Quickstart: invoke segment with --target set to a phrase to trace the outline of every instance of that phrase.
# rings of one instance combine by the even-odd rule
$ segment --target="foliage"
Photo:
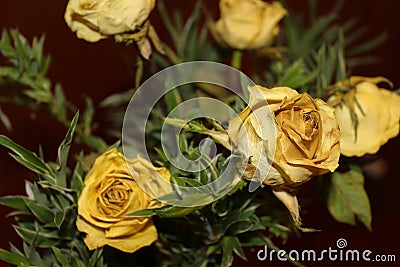
[[[23,252],[11,244],[11,252],[1,250],[0,257],[3,261],[20,266],[41,266],[45,265],[60,266],[103,266],[101,255],[101,249],[91,254],[80,237],[75,225],[77,207],[76,202],[83,184],[83,171],[82,164],[78,161],[74,170],[67,168],[67,161],[72,140],[78,119],[78,113],[72,121],[66,136],[60,145],[58,151],[58,157],[56,162],[46,162],[42,156],[38,156],[15,143],[5,136],[0,136],[0,144],[12,150],[11,156],[20,163],[35,173],[37,180],[26,182],[26,196],[4,196],[0,198],[0,203],[5,206],[16,209],[8,215],[16,218],[16,223],[13,227],[23,241]]]
[[[246,260],[245,247],[268,245],[273,249],[279,249],[271,240],[286,241],[293,231],[298,231],[289,214],[269,189],[258,190],[256,194],[248,193],[248,183],[242,180],[226,195],[206,205],[192,207],[196,201],[205,197],[207,193],[199,188],[217,180],[230,161],[251,161],[238,155],[230,156],[226,150],[227,145],[216,136],[227,133],[224,127],[209,119],[200,119],[186,123],[177,119],[165,118],[168,113],[185,100],[200,96],[210,96],[218,99],[229,105],[237,112],[243,111],[244,103],[240,98],[230,94],[223,88],[197,83],[175,88],[164,97],[153,110],[146,129],[147,144],[150,148],[150,158],[159,166],[165,167],[170,171],[174,192],[164,196],[164,200],[176,199],[178,205],[169,205],[137,211],[126,216],[153,216],[159,238],[149,249],[157,254],[156,259],[164,266],[230,266],[236,257]],[[121,265],[125,258],[136,256],[111,257],[120,254],[109,247],[89,251],[84,242],[84,237],[77,229],[75,222],[78,215],[77,208],[79,196],[84,186],[84,179],[91,166],[89,158],[103,152],[110,146],[100,137],[93,134],[93,119],[97,108],[90,98],[86,98],[86,106],[79,119],[78,109],[66,99],[61,84],[53,86],[47,75],[51,58],[43,53],[45,38],[34,38],[31,44],[16,30],[3,30],[0,42],[0,51],[6,62],[0,68],[0,86],[6,90],[0,96],[0,104],[13,104],[46,114],[69,129],[59,147],[56,162],[46,161],[41,151],[37,154],[26,149],[5,136],[0,135],[0,144],[11,151],[11,157],[34,173],[34,178],[27,181],[25,186],[26,196],[0,196],[0,204],[14,210],[9,215],[15,219],[14,229],[22,240],[22,250],[10,243],[10,252],[0,248],[0,259],[12,265],[25,266],[99,266]],[[316,1],[310,1],[310,25],[305,25],[295,14],[285,19],[280,38],[271,47],[252,53],[257,70],[250,76],[259,83],[268,86],[287,86],[325,100],[332,94],[328,86],[347,78],[353,66],[370,62],[363,54],[383,40],[383,36],[358,46],[352,46],[363,33],[363,29],[354,29],[355,22],[351,20],[342,25],[337,22],[339,6],[333,8],[331,12],[320,17],[316,17]],[[154,72],[178,63],[199,60],[225,62],[240,68],[243,51],[228,52],[213,42],[209,31],[210,15],[201,1],[197,1],[189,18],[185,22],[181,10],[168,11],[163,2],[158,3],[158,12],[171,38],[171,43],[162,43],[166,54],[154,53],[150,63],[144,62],[142,58],[137,59],[135,70],[136,78],[134,89],[109,96],[100,103],[99,108],[106,108],[114,123],[107,131],[118,142],[125,107],[142,82]],[[334,219],[340,222],[355,225],[360,222],[371,231],[371,210],[367,194],[364,189],[364,179],[358,160],[341,157],[341,165],[350,166],[346,172],[338,171],[324,176],[322,190],[327,208]],[[186,159],[193,160],[201,159],[201,163],[208,167],[195,173],[182,170],[170,163],[169,158],[175,156],[161,149],[160,133],[162,122],[183,129],[175,140]],[[215,157],[210,158],[199,148],[201,138],[209,136],[219,143]],[[0,109],[0,119],[7,129],[12,129],[10,118]],[[179,190],[179,186],[198,189],[198,193],[189,197]],[[71,145],[84,144],[85,150],[78,153],[70,153]],[[232,180],[241,179],[230,173]],[[142,249],[136,254],[147,253]],[[70,169],[71,162],[76,165]]]

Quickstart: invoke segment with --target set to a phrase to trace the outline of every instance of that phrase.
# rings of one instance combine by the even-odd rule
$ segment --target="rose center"
[[[314,133],[314,131],[319,129],[318,120],[318,116],[315,111],[305,111],[303,115],[304,127],[304,134],[309,137]]]
[[[132,191],[131,187],[122,181],[121,180],[117,180],[107,186],[103,191],[100,196],[99,207],[106,214],[112,215],[116,215],[120,214],[122,210],[124,210],[129,202],[131,197]]]

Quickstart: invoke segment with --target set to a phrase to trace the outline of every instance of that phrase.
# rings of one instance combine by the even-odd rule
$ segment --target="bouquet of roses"
[[[107,136],[94,135],[94,105],[88,97],[86,109],[79,111],[66,98],[60,85],[53,86],[46,75],[50,60],[43,52],[44,38],[34,39],[31,44],[17,30],[3,30],[0,42],[0,51],[5,60],[0,68],[0,84],[5,92],[0,101],[24,106],[47,115],[58,121],[67,128],[65,137],[60,143],[56,161],[49,161],[41,151],[31,152],[4,135],[0,135],[0,144],[10,150],[13,158],[35,174],[35,179],[26,182],[26,196],[0,196],[0,204],[15,209],[10,215],[15,218],[14,229],[22,240],[22,246],[11,245],[9,252],[0,248],[0,260],[19,266],[230,266],[236,256],[246,260],[244,247],[267,246],[278,250],[272,239],[286,240],[292,231],[312,232],[312,222],[302,223],[296,189],[311,179],[317,179],[328,210],[337,221],[354,225],[359,222],[371,229],[371,214],[369,200],[363,185],[364,179],[360,166],[363,155],[377,153],[380,147],[399,133],[400,98],[387,78],[351,76],[350,69],[355,63],[364,64],[363,57],[357,54],[374,45],[375,41],[352,49],[352,54],[347,57],[348,38],[355,38],[352,27],[336,24],[338,6],[330,13],[320,17],[312,15],[313,21],[306,27],[283,1],[241,0],[219,0],[219,16],[213,15],[211,1],[198,1],[192,5],[192,14],[184,20],[180,9],[165,8],[164,1],[144,0],[70,0],[65,10],[65,22],[78,37],[92,43],[109,37],[137,48],[134,89],[107,97],[98,106],[110,114]],[[167,30],[170,41],[161,40],[157,23],[151,23],[155,15]],[[9,130],[12,124],[6,114],[0,110],[0,119]],[[312,13],[317,1],[309,1]],[[296,266],[301,264],[288,257]]]

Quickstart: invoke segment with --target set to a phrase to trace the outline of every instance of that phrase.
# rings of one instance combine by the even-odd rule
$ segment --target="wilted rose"
[[[149,59],[152,51],[150,40],[159,53],[164,53],[163,48],[154,28],[149,22],[148,18],[155,5],[155,0],[136,0],[132,1],[124,0],[113,0],[109,1],[103,0],[69,0],[64,17],[66,22],[72,31],[77,33],[78,38],[91,42],[96,42],[102,39],[114,36],[116,41],[128,43],[135,42],[139,49],[140,53],[145,59]]]
[[[290,210],[295,220],[299,220],[297,200],[291,193],[291,189],[308,181],[311,177],[333,171],[337,168],[340,155],[339,141],[340,137],[339,128],[334,116],[333,109],[320,99],[314,99],[306,93],[299,94],[294,90],[287,87],[278,87],[270,89],[259,86],[249,87],[250,93],[250,101],[249,106],[233,119],[230,122],[228,130],[229,135],[236,149],[243,153],[249,160],[246,173],[251,175],[245,178],[252,179],[253,174],[262,176],[263,184],[271,186],[275,194]]]
[[[90,42],[95,42],[113,35],[119,34],[132,31],[135,31],[144,24],[155,5],[155,0],[137,0],[133,1],[125,0],[114,0],[110,1],[102,0],[70,0],[68,3],[65,14],[65,20],[72,31],[77,32],[78,37]]]
[[[279,32],[279,21],[288,13],[279,2],[275,1],[270,4],[261,0],[220,0],[220,18],[212,27],[212,31],[214,36],[219,43],[234,49],[243,50],[250,50],[262,48],[270,44]]]
[[[382,145],[392,138],[399,134],[400,109],[400,96],[395,93],[377,86],[377,83],[384,82],[391,84],[388,80],[382,77],[371,78],[354,76],[347,80],[342,81],[334,86],[339,87],[348,88],[347,93],[339,92],[328,99],[328,103],[335,107],[335,115],[340,127],[341,135],[341,153],[346,156],[362,156],[366,154],[373,154],[377,152]]]
[[[151,163],[141,158],[128,161],[131,172],[129,170],[124,156],[115,149],[112,149],[97,158],[91,170],[85,180],[85,185],[78,201],[78,215],[77,224],[78,230],[87,234],[84,241],[90,250],[94,249],[107,245],[114,247],[125,252],[134,252],[142,247],[147,246],[157,240],[157,231],[152,222],[151,217],[134,217],[124,216],[127,214],[139,210],[160,205],[160,203],[155,202],[151,202],[152,198],[141,189],[136,181],[139,180],[150,180],[165,179],[169,180],[170,174],[165,168],[154,168]]]

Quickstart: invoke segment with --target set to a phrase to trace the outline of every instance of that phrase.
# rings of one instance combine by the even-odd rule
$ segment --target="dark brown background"
[[[83,107],[82,95],[89,95],[97,102],[112,93],[122,91],[133,87],[133,74],[129,68],[136,55],[135,49],[114,44],[111,39],[92,44],[79,40],[69,29],[63,19],[64,11],[67,1],[41,0],[32,1],[14,0],[1,0],[0,5],[0,28],[17,27],[28,39],[46,33],[45,51],[53,57],[49,75],[53,83],[59,82],[64,88],[67,98],[78,106]],[[303,214],[303,220],[307,225],[321,230],[323,232],[303,234],[299,237],[293,235],[283,247],[287,249],[305,248],[320,250],[335,246],[337,238],[347,238],[349,248],[370,249],[375,253],[396,254],[397,264],[387,264],[391,266],[399,266],[400,214],[399,195],[400,179],[397,154],[400,149],[400,137],[387,142],[379,152],[380,164],[374,169],[384,173],[377,178],[367,178],[366,187],[371,200],[373,216],[373,233],[368,232],[363,226],[353,227],[337,223],[332,219],[320,202],[310,203]],[[371,38],[384,30],[389,33],[387,42],[370,52],[381,59],[379,63],[371,66],[355,69],[355,74],[366,76],[386,76],[394,82],[396,88],[400,87],[400,76],[398,75],[400,38],[399,17],[398,13],[400,2],[385,0],[378,1],[366,0],[348,0],[340,16],[342,20],[354,17],[360,18],[359,26],[366,26],[371,30],[365,39]],[[11,106],[2,106],[15,124],[12,134],[0,126],[0,134],[9,135],[17,142],[34,151],[38,151],[38,145],[42,144],[46,156],[51,160],[55,160],[57,145],[62,139],[66,129],[39,114],[33,114],[28,110]],[[8,155],[6,149],[0,147],[0,195],[23,194],[24,180],[31,179],[32,175],[17,164]],[[1,233],[0,238],[0,247],[7,249],[10,241],[18,244],[19,240],[10,225],[13,221],[3,217],[11,210],[1,207],[0,212]],[[189,8],[196,1],[170,0],[166,2],[168,7]],[[306,9],[307,0],[298,1],[289,0],[289,6],[300,12]],[[265,266],[268,262],[256,263],[256,252],[248,251],[248,258],[253,261],[253,266]],[[311,182],[299,193],[306,195],[314,192],[315,185]],[[217,1],[209,0],[207,4],[217,11]],[[333,1],[323,1],[322,11],[332,5]],[[164,31],[159,31],[162,39]],[[360,263],[350,266],[362,266]],[[237,266],[245,265],[238,262]],[[158,19],[153,13],[153,19]],[[372,262],[368,266],[375,266]],[[386,266],[383,262],[380,266]]]

